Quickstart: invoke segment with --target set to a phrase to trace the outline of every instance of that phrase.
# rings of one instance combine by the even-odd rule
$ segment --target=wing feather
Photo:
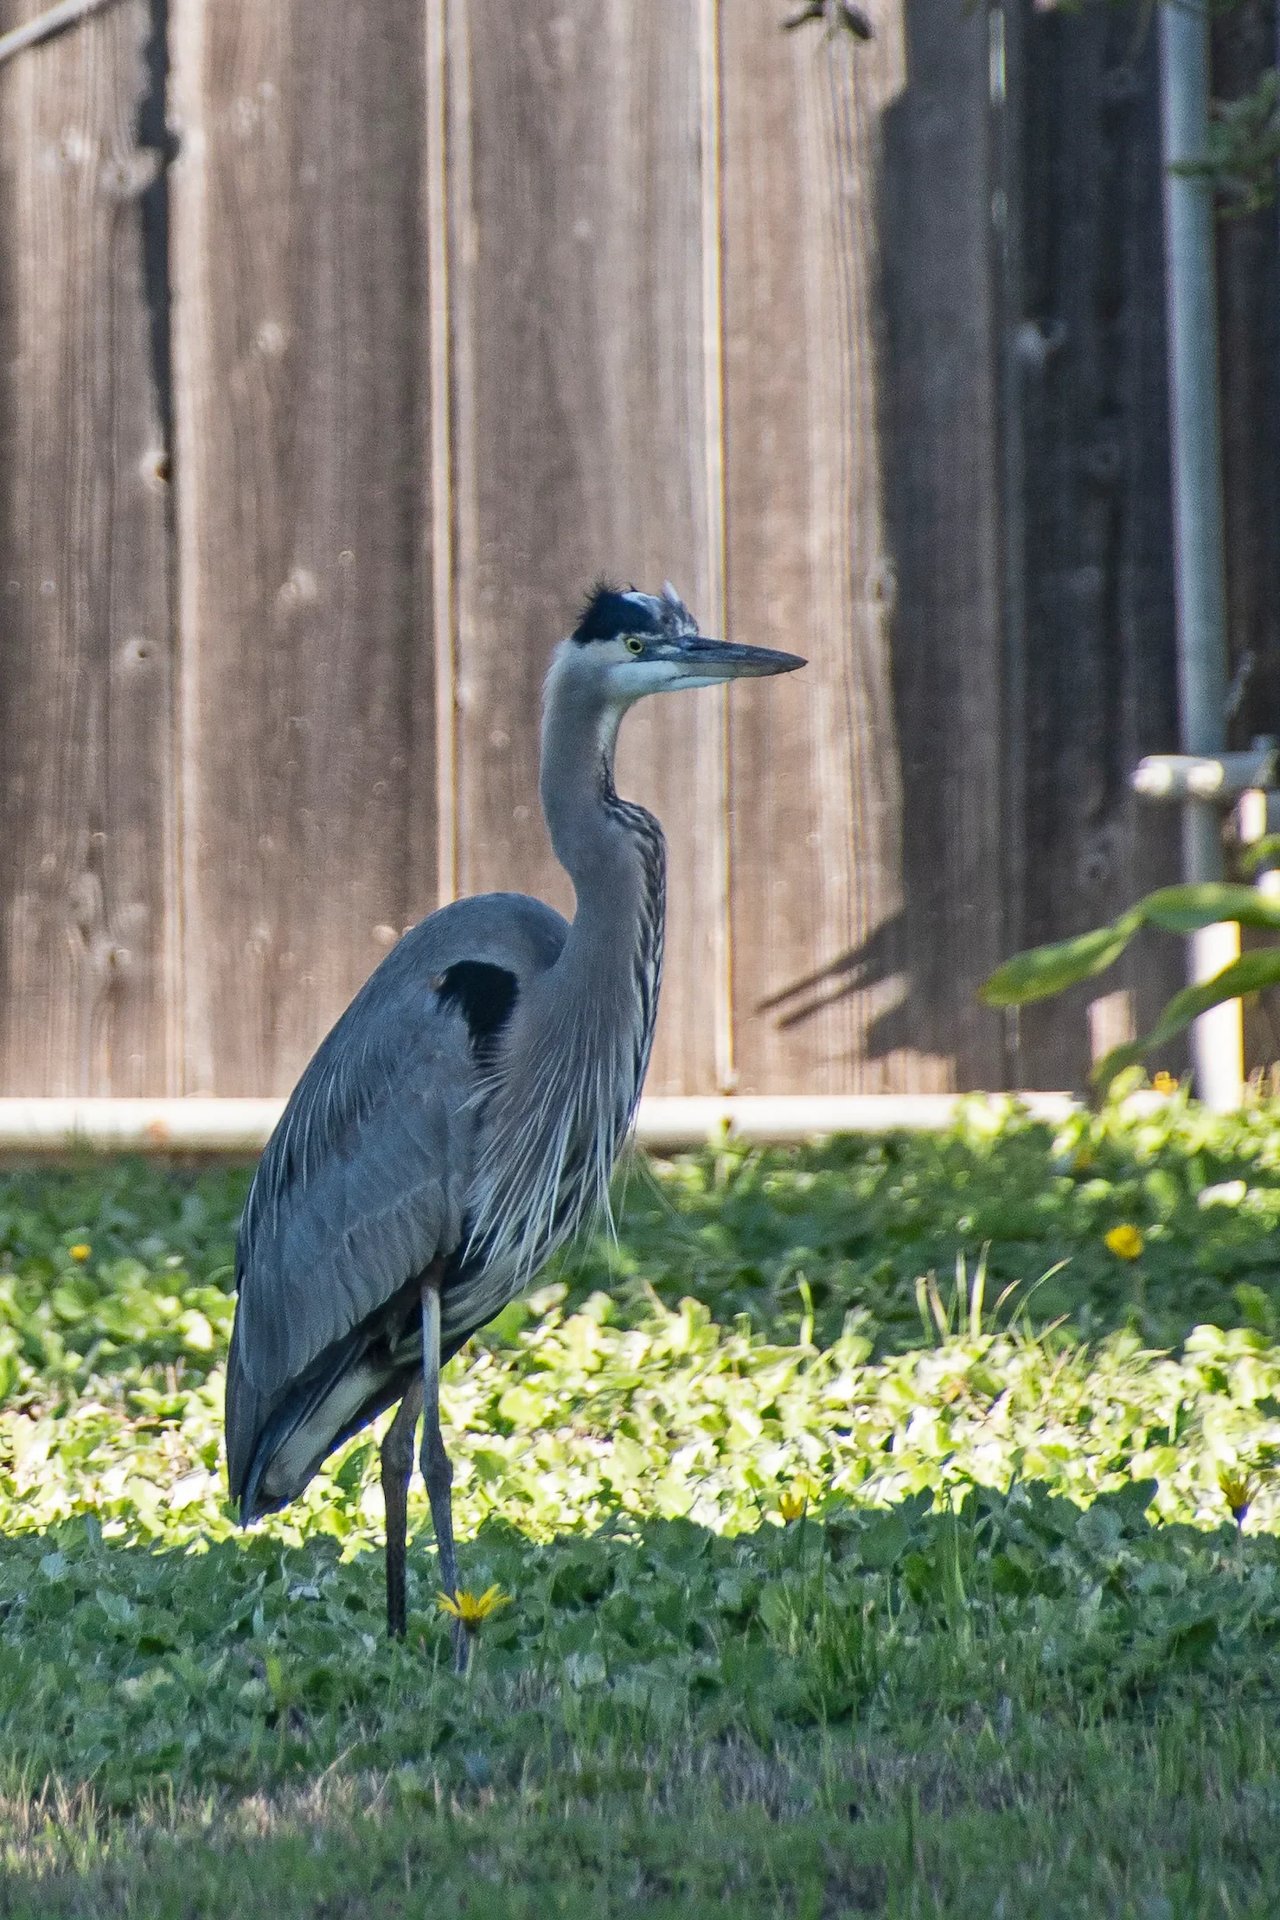
[[[509,970],[518,987],[555,962],[568,929],[559,914],[521,895],[494,895],[455,904],[434,914],[404,937],[357,995],[307,1066],[258,1165],[236,1243],[238,1304],[228,1367],[226,1435],[231,1491],[241,1492],[266,1425],[294,1387],[437,1257],[450,1255],[463,1240],[469,1190],[475,1174],[484,1071],[464,1010],[438,990],[443,974],[463,960]]]
[[[324,1047],[309,1066],[264,1156],[247,1205],[238,1246],[238,1354],[254,1392],[268,1401],[439,1255],[452,1252],[461,1237],[473,1152],[478,1081],[465,1022],[423,989],[414,1004],[397,1008],[399,1035],[392,1044],[365,1050],[358,1077],[345,1070],[341,1047]]]

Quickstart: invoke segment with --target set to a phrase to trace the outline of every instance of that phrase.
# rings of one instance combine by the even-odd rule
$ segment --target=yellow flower
[[[1166,1070],[1160,1070],[1153,1076],[1152,1083],[1153,1090],[1163,1095],[1168,1096],[1175,1094],[1179,1088],[1179,1083],[1176,1077]]]
[[[484,1593],[477,1595],[467,1589],[460,1589],[455,1597],[440,1591],[437,1596],[437,1604],[440,1611],[459,1621],[468,1634],[476,1634],[481,1625],[491,1614],[511,1603],[511,1596],[504,1594],[498,1584],[493,1584]]]
[[[73,1260],[80,1263],[86,1262],[90,1258],[92,1251],[91,1244],[80,1242],[70,1246],[68,1250],[69,1257]]]
[[[1219,1488],[1236,1524],[1241,1526],[1258,1491],[1256,1478],[1240,1468],[1223,1467],[1218,1470],[1218,1482]]]
[[[790,1489],[780,1495],[778,1501],[778,1511],[784,1522],[791,1523],[801,1518],[807,1509],[808,1501],[807,1493],[798,1489]]]
[[[1118,1258],[1128,1261],[1136,1260],[1143,1252],[1144,1244],[1143,1236],[1137,1227],[1127,1222],[1116,1226],[1106,1233],[1104,1243],[1108,1250]]]

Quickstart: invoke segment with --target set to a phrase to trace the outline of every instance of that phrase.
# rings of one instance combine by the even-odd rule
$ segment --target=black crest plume
[[[581,644],[612,639],[631,634],[651,634],[657,636],[696,629],[691,617],[672,589],[665,589],[661,600],[639,592],[634,587],[622,588],[601,579],[592,588],[581,609],[571,638]]]

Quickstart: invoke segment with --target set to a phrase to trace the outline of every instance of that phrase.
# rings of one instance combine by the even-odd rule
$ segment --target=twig
[[[31,46],[53,35],[106,4],[109,0],[61,0],[55,5],[23,24],[0,36],[0,63]]]

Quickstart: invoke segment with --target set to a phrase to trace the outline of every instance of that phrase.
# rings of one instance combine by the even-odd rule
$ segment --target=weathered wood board
[[[914,8],[879,19],[872,45],[797,32],[781,47],[767,9],[728,9],[724,15],[728,594],[733,631],[810,654],[811,668],[779,693],[733,709],[733,964],[739,1079],[745,1091],[791,1083],[819,1090],[938,1089],[1000,1078],[999,1034],[972,992],[1000,951],[999,577],[992,477],[996,427],[984,151],[987,57],[983,22]]]
[[[516,886],[572,908],[537,808],[538,689],[549,653],[596,575],[678,587],[710,631],[808,654],[804,675],[644,704],[624,728],[618,785],[656,810],[670,838],[669,961],[651,1091],[865,1092],[1082,1084],[1091,1056],[1087,992],[1007,1022],[979,1006],[977,985],[1009,950],[1096,923],[1177,871],[1177,822],[1132,800],[1133,761],[1177,743],[1154,44],[1121,12],[874,0],[869,44],[811,22],[784,33],[784,0],[644,8],[618,0],[378,0],[116,0],[0,70],[0,1075],[5,1092],[279,1093],[404,925],[457,893]],[[1237,744],[1269,725],[1278,686],[1275,444],[1277,227],[1234,222],[1221,235],[1229,563]],[[1182,970],[1175,942],[1127,960],[1093,1029],[1147,1020]],[[1232,86],[1267,64],[1271,46],[1247,20],[1215,28],[1220,71]],[[0,30],[37,11],[38,0],[0,0]]]
[[[160,164],[149,9],[143,0],[123,1],[0,69],[0,847],[0,1085],[46,1094],[173,1092],[178,1079],[169,509],[163,397],[166,383],[162,208],[154,190]],[[39,10],[33,5],[6,9],[5,27]]]
[[[1177,816],[1134,798],[1128,774],[1142,754],[1177,750],[1177,721],[1162,262],[1161,180],[1155,35],[1135,36],[1131,22],[1106,10],[1063,33],[1065,22],[1038,15],[1024,21],[1018,194],[1022,205],[1016,383],[1005,431],[1021,439],[1023,484],[1010,537],[1020,539],[1026,609],[1016,641],[1024,705],[1009,715],[1026,765],[1023,818],[1010,824],[1023,872],[1019,915],[1008,928],[1010,947],[1066,936],[1113,918],[1141,892],[1179,877]],[[1123,994],[1122,1020],[1143,1031],[1183,978],[1180,944],[1151,937],[1094,987],[1023,1012],[1010,1072],[1053,1085],[1083,1085],[1091,1063],[1087,1007],[1099,995]],[[1103,1025],[1102,1046],[1122,1034]]]
[[[447,45],[449,262],[456,637],[458,884],[462,893],[516,885],[571,911],[571,893],[550,852],[537,803],[537,693],[552,644],[572,626],[576,602],[597,574],[653,586],[669,575],[710,626],[719,613],[718,503],[707,448],[716,423],[707,363],[717,319],[707,308],[705,245],[714,143],[707,135],[707,6],[643,10],[620,0],[535,1],[513,12],[499,0],[449,0]],[[726,1029],[721,700],[713,694],[648,704],[625,724],[618,785],[662,816],[671,842],[667,981],[650,1084],[653,1091],[715,1086],[718,1030]]]
[[[172,46],[175,131],[181,147],[172,174],[181,673],[178,744],[182,771],[186,1091],[240,1094],[287,1088],[323,1032],[405,924],[437,905],[425,198],[424,43],[421,8],[411,0],[354,8],[339,0],[175,1]]]

